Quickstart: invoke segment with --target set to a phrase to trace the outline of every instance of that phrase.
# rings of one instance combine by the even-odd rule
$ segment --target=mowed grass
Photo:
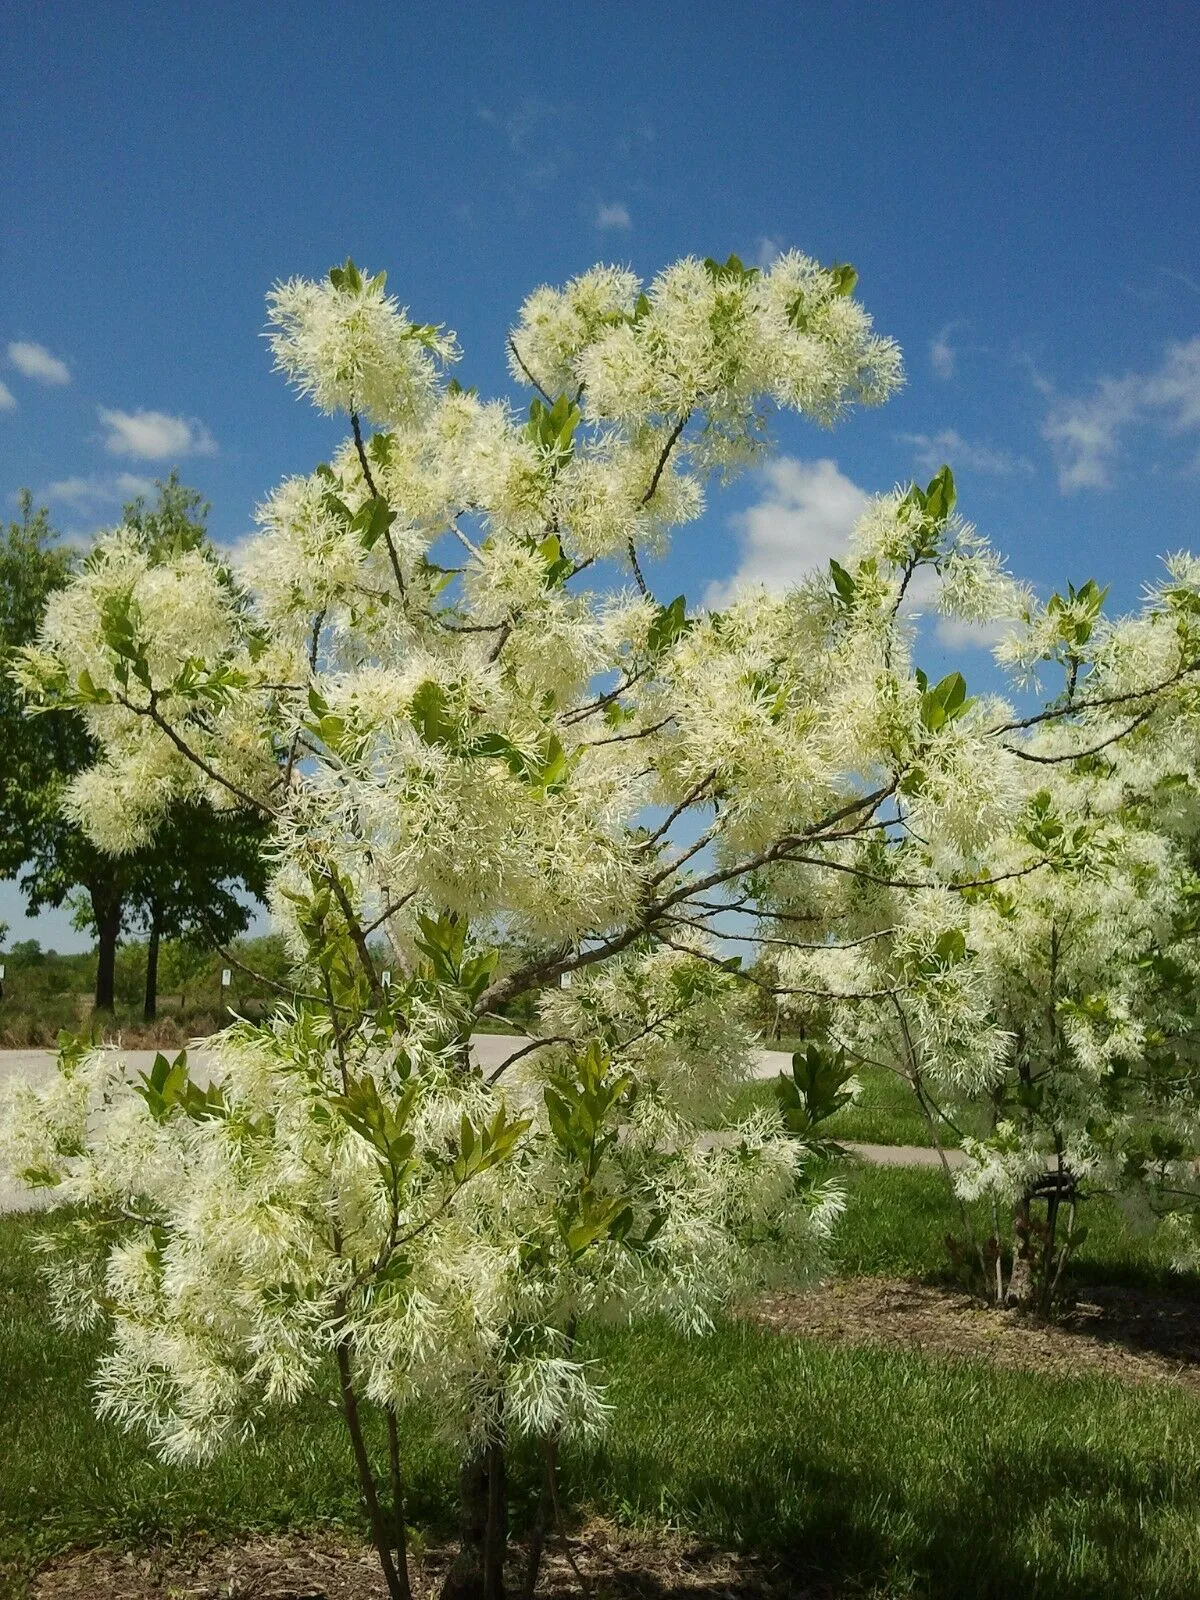
[[[862,1089],[858,1100],[837,1113],[822,1125],[822,1132],[834,1140],[895,1145],[932,1146],[934,1142],[928,1122],[907,1082],[888,1070],[867,1066],[856,1071]],[[721,1120],[723,1125],[732,1124],[752,1110],[775,1103],[773,1086],[768,1079],[744,1084],[737,1090]],[[955,1147],[959,1142],[954,1130],[942,1122],[939,1126],[938,1135],[943,1147]]]
[[[802,1581],[848,1596],[985,1596],[1189,1600],[1200,1592],[1200,1401],[1169,1386],[1135,1389],[1101,1378],[1058,1379],[875,1349],[836,1350],[739,1323],[722,1323],[708,1339],[686,1339],[659,1322],[585,1331],[584,1349],[602,1364],[616,1412],[603,1442],[564,1453],[564,1495],[575,1516],[596,1512],[650,1528],[668,1525],[779,1560]],[[339,1417],[328,1394],[278,1418],[259,1443],[227,1452],[205,1467],[164,1467],[134,1439],[94,1419],[88,1387],[102,1340],[58,1333],[49,1326],[30,1242],[37,1218],[0,1217],[0,1568],[13,1586],[47,1555],[72,1543],[174,1539],[198,1531],[225,1538],[253,1529],[363,1524]],[[937,1170],[851,1168],[844,1171],[850,1202],[837,1250],[843,1271],[937,1273],[946,1260],[941,1241],[955,1210]],[[413,1416],[404,1426],[412,1522],[437,1537],[452,1532],[454,1463],[427,1418]],[[1147,1244],[1127,1233],[1113,1207],[1096,1207],[1082,1263],[1092,1279],[1126,1275],[1150,1283],[1162,1272]],[[517,1526],[527,1518],[538,1486],[535,1462],[519,1454],[513,1473]]]
[[[840,1275],[948,1277],[951,1265],[946,1236],[965,1237],[964,1215],[979,1239],[985,1237],[993,1226],[990,1210],[983,1201],[964,1207],[957,1202],[940,1167],[879,1167],[856,1161],[828,1166],[827,1170],[846,1190],[846,1208],[836,1232],[832,1253]],[[1100,1195],[1084,1199],[1079,1215],[1087,1235],[1072,1256],[1066,1275],[1067,1285],[1098,1284],[1123,1285],[1153,1291],[1175,1289],[1200,1294],[1200,1279],[1172,1272],[1167,1250],[1159,1234],[1133,1225],[1116,1199]],[[1012,1244],[1006,1224],[1000,1229],[1007,1245]]]

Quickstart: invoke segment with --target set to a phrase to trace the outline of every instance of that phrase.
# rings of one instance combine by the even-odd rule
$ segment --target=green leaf
[[[831,578],[838,598],[848,607],[852,606],[857,594],[857,584],[855,578],[837,561],[831,558],[829,563]]]
[[[350,294],[360,294],[363,288],[363,280],[359,270],[351,258],[347,257],[344,265],[331,268],[328,275],[330,283],[337,289]]]
[[[351,521],[351,530],[357,534],[363,549],[369,552],[390,527],[396,519],[396,514],[382,497],[374,496],[365,501]]]
[[[564,553],[560,537],[556,534],[551,534],[534,546],[546,565],[545,581],[547,588],[551,588],[562,582],[572,570],[574,563]]]
[[[681,594],[675,597],[668,605],[659,607],[647,632],[647,649],[651,655],[656,656],[663,653],[694,625],[687,617],[685,596]]]
[[[832,291],[835,296],[848,296],[852,294],[858,282],[858,274],[854,267],[848,264],[835,263],[829,270],[832,281]]]
[[[447,746],[453,744],[454,725],[448,714],[448,698],[443,687],[434,680],[425,680],[413,694],[410,713],[412,723],[425,743],[434,746]]]
[[[710,256],[704,259],[703,266],[713,280],[719,284],[735,283],[740,284],[748,283],[760,275],[759,269],[752,267],[747,268],[736,254],[730,254],[723,264]]]
[[[943,465],[924,490],[924,508],[928,517],[936,523],[943,523],[953,510],[956,502],[957,494],[953,473],[948,465]]]
[[[934,953],[940,963],[947,966],[952,965],[964,959],[966,952],[966,936],[961,928],[956,927],[942,931],[934,945]]]
[[[84,668],[79,674],[78,683],[79,696],[85,703],[100,704],[112,703],[112,693],[106,689],[100,689],[96,686],[88,669]]]
[[[545,457],[553,457],[557,465],[569,459],[573,452],[573,436],[582,416],[579,406],[565,394],[560,394],[549,407],[537,398],[531,401],[526,434]]]
[[[790,1132],[802,1138],[808,1138],[817,1126],[847,1104],[852,1096],[843,1087],[853,1075],[853,1069],[847,1065],[844,1050],[833,1051],[815,1042],[793,1054],[791,1078],[782,1073],[773,1085],[785,1124]]]
[[[975,699],[967,697],[965,680],[960,672],[955,672],[948,675],[931,689],[925,689],[920,698],[920,721],[929,732],[937,732],[949,722],[961,716],[975,704]],[[918,687],[922,681],[918,676]]]

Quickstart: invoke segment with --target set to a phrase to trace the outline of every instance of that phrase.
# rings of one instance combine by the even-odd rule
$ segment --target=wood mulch
[[[764,1295],[744,1314],[783,1333],[812,1338],[842,1347],[868,1345],[918,1350],[936,1357],[985,1360],[1001,1368],[1041,1372],[1052,1376],[1105,1375],[1133,1383],[1171,1382],[1200,1392],[1200,1299],[1112,1286],[1082,1287],[1073,1304],[1055,1323],[1045,1323],[1013,1310],[998,1310],[953,1287],[907,1279],[864,1277],[832,1280],[812,1290]]]
[[[44,1566],[30,1585],[29,1600],[386,1600],[386,1591],[373,1550],[344,1536],[284,1534],[219,1545],[201,1541],[128,1552],[101,1549],[72,1552]],[[571,1551],[593,1600],[806,1600],[810,1592],[792,1582],[786,1568],[746,1555],[735,1555],[667,1533],[641,1534],[596,1519],[571,1537]],[[581,1600],[581,1582],[560,1547],[547,1547],[538,1587],[539,1600]],[[412,1561],[413,1600],[435,1600],[450,1555],[447,1550],[431,1549]],[[507,1579],[509,1595],[521,1594],[523,1565],[519,1551]]]

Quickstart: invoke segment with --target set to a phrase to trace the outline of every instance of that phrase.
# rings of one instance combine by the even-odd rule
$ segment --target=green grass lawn
[[[847,1275],[942,1277],[948,1275],[950,1262],[945,1243],[946,1234],[963,1235],[963,1215],[940,1168],[875,1167],[856,1161],[830,1168],[847,1190],[847,1205],[836,1234],[834,1252],[838,1272]],[[1117,1284],[1154,1290],[1173,1287],[1200,1290],[1200,1281],[1172,1273],[1162,1242],[1153,1234],[1133,1228],[1119,1204],[1109,1197],[1097,1196],[1085,1200],[1080,1215],[1089,1232],[1073,1256],[1067,1274],[1068,1284]],[[980,1238],[990,1229],[990,1214],[981,1201],[966,1209]]]
[[[901,1145],[932,1146],[933,1140],[928,1123],[909,1085],[895,1074],[882,1068],[863,1067],[856,1072],[863,1089],[858,1101],[837,1113],[822,1126],[828,1137],[845,1141]],[[774,1104],[773,1088],[768,1080],[743,1084],[733,1097],[722,1121],[728,1125],[757,1106]],[[944,1147],[956,1146],[959,1141],[952,1129],[942,1123],[938,1132]]]
[[[927,1359],[918,1352],[831,1348],[728,1322],[709,1339],[687,1340],[658,1324],[585,1331],[585,1349],[604,1364],[616,1413],[602,1445],[565,1453],[563,1490],[572,1508],[650,1527],[668,1525],[784,1558],[801,1576],[856,1596],[1003,1596],[1093,1600],[1132,1596],[1190,1600],[1200,1591],[1200,1401],[1170,1387],[1133,1389],[1104,1378],[1061,1379]],[[13,1579],[70,1543],[163,1539],[201,1530],[219,1536],[263,1528],[340,1523],[362,1527],[349,1456],[330,1396],[282,1416],[259,1444],[231,1451],[205,1467],[165,1468],[133,1439],[94,1420],[87,1389],[101,1340],[57,1333],[49,1325],[29,1243],[36,1219],[0,1217],[0,1571]],[[937,1273],[946,1263],[941,1240],[955,1216],[938,1171],[851,1167],[845,1174],[851,1201],[837,1249],[842,1271]],[[425,1417],[410,1417],[405,1428],[413,1523],[439,1535],[452,1529],[453,1462]],[[1128,1233],[1113,1207],[1096,1202],[1078,1272],[1156,1282],[1163,1271],[1146,1244]],[[520,1459],[513,1468],[518,1524],[537,1490],[534,1464]]]

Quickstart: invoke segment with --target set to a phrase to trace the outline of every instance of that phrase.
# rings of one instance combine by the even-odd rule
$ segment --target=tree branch
[[[517,346],[514,339],[510,336],[507,341],[508,347],[520,369],[528,381],[535,389],[548,406],[552,406],[553,402],[550,396],[528,367]]]
[[[378,492],[369,464],[362,437],[359,415],[355,409],[350,413],[357,454],[367,487],[373,498],[384,499]],[[394,576],[402,599],[406,597],[406,588],[398,555],[389,526],[384,531],[384,538],[389,554]]]

